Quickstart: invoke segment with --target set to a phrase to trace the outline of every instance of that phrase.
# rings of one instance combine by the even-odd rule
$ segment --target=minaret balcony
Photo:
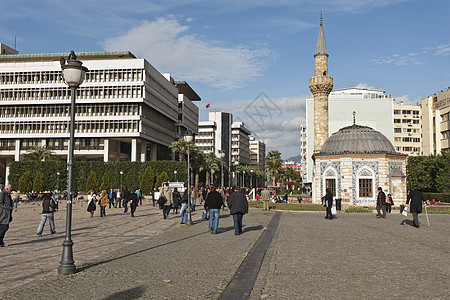
[[[309,79],[309,83],[310,87],[311,85],[320,84],[324,84],[324,83],[333,85],[333,78],[330,76],[323,75],[321,76],[314,76]]]
[[[333,87],[333,78],[329,76],[315,76],[310,78],[309,83],[309,87],[311,91],[313,94],[318,93],[324,93],[328,94],[332,91]]]

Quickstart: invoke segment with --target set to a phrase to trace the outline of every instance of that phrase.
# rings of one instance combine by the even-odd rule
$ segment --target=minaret
[[[318,153],[323,145],[328,138],[328,96],[333,87],[333,78],[328,75],[328,55],[324,36],[322,12],[321,11],[320,27],[316,50],[314,57],[315,59],[315,75],[309,79],[309,86],[310,90],[314,96],[314,153]]]

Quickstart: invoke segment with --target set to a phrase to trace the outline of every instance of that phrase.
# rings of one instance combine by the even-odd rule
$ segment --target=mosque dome
[[[369,127],[353,124],[353,125],[342,128],[330,136],[323,145],[319,153],[315,154],[316,156],[325,155],[354,154],[398,154],[390,141],[381,133]]]

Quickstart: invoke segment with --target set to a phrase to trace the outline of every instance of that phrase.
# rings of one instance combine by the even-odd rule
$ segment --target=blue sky
[[[385,90],[399,100],[416,103],[421,99],[450,86],[450,22],[448,16],[450,0],[244,0],[163,0],[153,1],[139,0],[117,1],[91,0],[71,1],[46,0],[34,1],[24,0],[8,1],[2,0],[0,12],[0,42],[12,46],[17,36],[17,49],[21,54],[78,51],[128,50],[140,57],[144,57],[162,73],[171,73],[175,80],[187,80],[203,99],[199,104],[201,120],[206,120],[208,111],[204,105],[211,103],[210,111],[229,111],[248,126],[257,138],[266,142],[269,150],[276,149],[282,152],[284,158],[298,155],[300,150],[299,135],[300,123],[305,115],[305,99],[311,96],[307,82],[314,72],[314,54],[319,27],[320,11],[323,10],[325,36],[329,55],[329,74],[334,78],[334,89],[359,86]],[[265,117],[254,117],[265,109]]]

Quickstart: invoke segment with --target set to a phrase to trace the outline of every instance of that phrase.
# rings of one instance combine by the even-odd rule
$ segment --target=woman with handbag
[[[88,196],[88,205],[87,210],[90,214],[90,217],[93,217],[96,209],[96,205],[95,203],[96,199],[96,195],[94,194],[92,190],[90,190]]]
[[[106,207],[108,203],[108,196],[106,190],[104,190],[101,192],[100,201],[99,199],[100,211],[100,217],[106,216]]]

